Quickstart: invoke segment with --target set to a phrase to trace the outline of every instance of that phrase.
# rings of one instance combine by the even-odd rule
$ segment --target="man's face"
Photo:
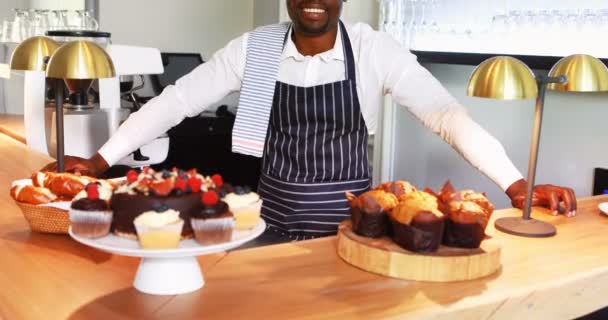
[[[287,0],[287,6],[289,15],[297,30],[312,35],[322,34],[336,27],[338,23],[342,8],[343,0]]]

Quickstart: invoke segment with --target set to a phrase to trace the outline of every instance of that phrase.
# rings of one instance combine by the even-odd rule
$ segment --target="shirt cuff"
[[[128,139],[124,138],[120,133],[121,132],[116,132],[99,150],[98,152],[110,166],[114,165],[123,158],[130,154],[132,152],[133,148],[127,143]]]

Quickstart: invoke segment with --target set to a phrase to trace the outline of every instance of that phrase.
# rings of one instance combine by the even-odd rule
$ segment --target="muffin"
[[[262,203],[260,196],[256,193],[251,191],[251,189],[247,187],[240,187],[236,186],[234,191],[225,195],[226,196],[221,199],[228,204],[230,211],[234,214],[235,222],[234,228],[238,230],[248,230],[254,228],[258,223],[260,219]]]
[[[381,190],[371,190],[358,197],[347,191],[346,196],[350,203],[350,207],[353,231],[357,234],[365,237],[378,238],[387,235],[389,230],[388,219],[388,212],[392,210],[398,203],[396,196],[394,194]]]
[[[485,237],[485,229],[494,210],[493,204],[489,201],[484,193],[479,193],[472,190],[465,190],[458,192],[454,192],[453,188],[449,182],[443,188],[440,194],[443,204],[443,210],[447,215],[446,228],[443,243],[448,246],[466,248],[478,248]]]
[[[184,222],[179,216],[179,212],[171,209],[165,205],[159,205],[154,208],[154,211],[148,211],[141,214],[135,218],[134,222],[140,246],[144,249],[172,249],[178,247]]]
[[[416,191],[416,188],[410,183],[406,181],[391,181],[393,182],[388,182],[383,184],[379,186],[378,187],[377,189],[385,191],[393,194],[398,198],[402,196],[404,196],[412,192]]]
[[[109,233],[112,220],[113,213],[110,209],[109,204],[109,200],[113,191],[100,183],[89,183],[82,191],[77,194],[73,200],[69,211],[70,221],[72,231],[75,235],[87,238],[97,238],[105,236]]]
[[[393,234],[393,241],[404,249],[416,252],[433,252],[437,250],[441,243],[445,225],[445,216],[439,209],[439,202],[437,198],[431,194],[423,191],[415,191],[402,198],[398,205],[389,213],[389,219],[391,223]]]
[[[194,231],[195,238],[198,243],[204,245],[210,245],[228,242],[231,240],[235,222],[234,215],[230,212],[228,204],[220,199],[218,195],[215,191],[209,191],[204,193],[201,199],[202,205],[202,209],[198,212],[192,215],[191,220],[191,224]]]

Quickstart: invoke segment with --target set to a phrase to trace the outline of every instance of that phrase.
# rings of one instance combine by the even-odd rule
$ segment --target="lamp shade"
[[[92,79],[109,78],[115,76],[115,69],[112,61],[110,57],[103,48],[92,42],[80,40],[66,43],[57,49],[49,61],[47,68],[47,77],[51,78],[66,79]]]
[[[549,72],[549,76],[553,77],[566,76],[568,81],[564,84],[554,83],[549,84],[548,89],[552,90],[572,92],[587,92],[608,91],[608,68],[598,59],[592,56],[583,54],[577,54],[563,58],[557,62]]]
[[[10,68],[13,70],[44,71],[46,67],[45,58],[52,56],[55,51],[59,48],[59,44],[53,40],[47,37],[37,36],[25,40],[16,47],[12,55],[10,63]]]
[[[538,93],[538,86],[534,74],[530,68],[520,60],[506,56],[496,56],[483,61],[473,72],[469,81],[467,93],[470,96],[505,100],[518,99],[529,99],[536,98]]]

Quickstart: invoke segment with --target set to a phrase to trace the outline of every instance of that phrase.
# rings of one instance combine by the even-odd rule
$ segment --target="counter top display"
[[[28,175],[52,159],[29,150],[21,143],[0,134],[0,164],[3,169],[0,178],[0,245],[3,255],[0,277],[0,319],[74,319],[171,318],[182,319],[199,318],[224,319],[254,318],[273,319],[366,319],[375,318],[424,319],[463,319],[480,318],[503,319],[569,319],[586,314],[606,306],[605,292],[608,287],[608,242],[605,237],[608,226],[608,217],[600,213],[597,205],[608,200],[607,196],[584,198],[579,201],[577,218],[568,218],[539,212],[535,217],[552,223],[559,230],[556,237],[544,239],[522,238],[498,232],[493,228],[493,219],[520,215],[520,211],[513,209],[497,210],[485,231],[501,244],[501,268],[497,273],[477,280],[446,283],[418,282],[388,278],[360,270],[343,261],[337,254],[337,241],[335,237],[216,254],[198,258],[206,278],[206,287],[193,293],[177,296],[154,296],[141,293],[130,286],[139,259],[103,253],[75,242],[67,236],[32,233],[19,210],[9,196],[10,182]]]

